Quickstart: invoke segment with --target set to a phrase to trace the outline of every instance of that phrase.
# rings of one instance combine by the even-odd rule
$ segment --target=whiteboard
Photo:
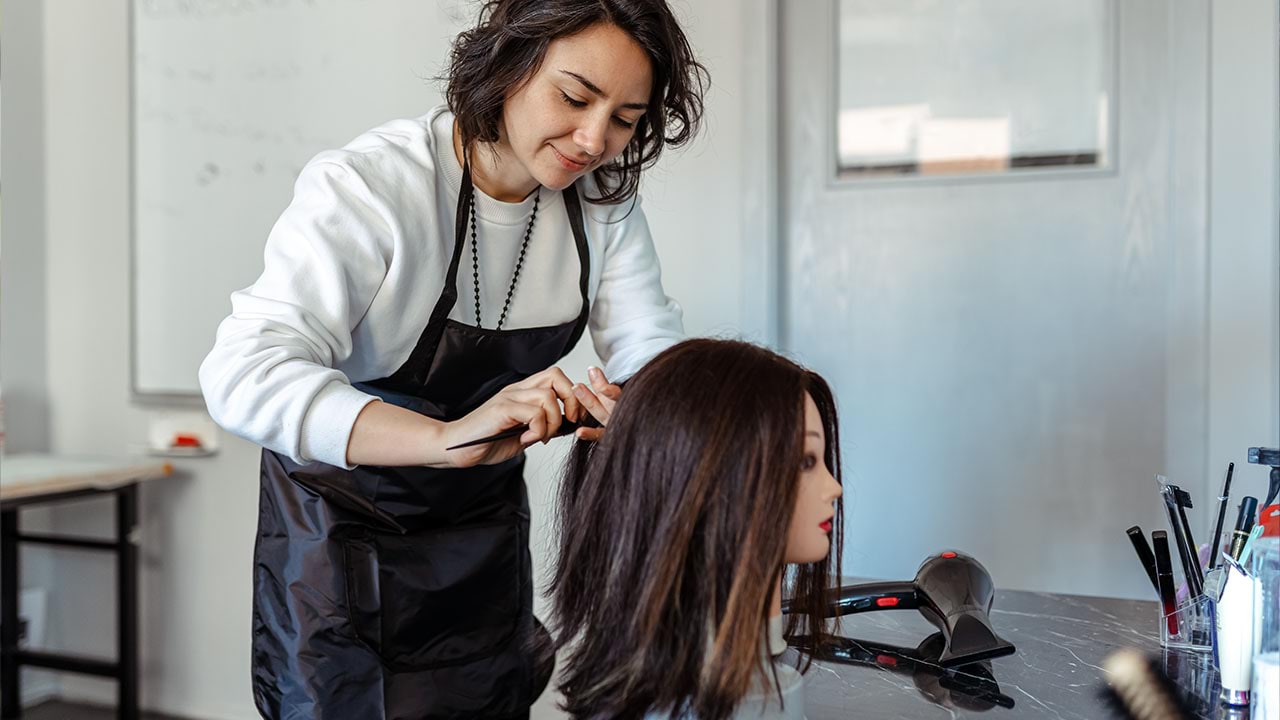
[[[394,118],[420,116],[442,101],[442,84],[433,80],[444,73],[453,36],[473,24],[479,4],[462,0],[131,0],[132,66],[132,384],[136,401],[192,401],[199,396],[197,369],[213,343],[218,323],[230,312],[229,294],[253,283],[261,272],[267,233],[291,199],[293,182],[306,162],[321,150],[340,147],[362,132]]]

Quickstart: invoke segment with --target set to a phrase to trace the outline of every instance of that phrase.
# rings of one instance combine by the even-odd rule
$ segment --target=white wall
[[[1258,466],[1242,466],[1248,446],[1280,447],[1280,175],[1280,39],[1280,5],[1273,0],[1212,3],[1209,132],[1210,137],[1209,240],[1209,467],[1214,496],[1220,491],[1222,474],[1228,462],[1236,462],[1236,476],[1245,482],[1233,485],[1235,497],[1251,494],[1263,499],[1268,471]]]
[[[127,344],[128,332],[128,201],[126,30],[123,2],[44,2],[46,236],[49,398],[51,410],[51,450],[64,453],[122,453],[142,425],[143,414],[128,406]],[[114,657],[114,562],[92,554],[63,552],[56,559],[50,604],[51,648]],[[109,501],[84,501],[59,507],[55,512],[57,532],[107,535],[113,531],[113,510]],[[85,683],[105,691],[98,699],[114,701],[114,684],[66,674],[63,689],[73,694]],[[144,599],[144,614],[154,607]]]
[[[11,112],[4,116],[6,199],[13,203],[14,178],[43,178],[43,216],[16,232],[5,216],[3,368],[9,373],[10,348],[27,341],[33,354],[46,347],[50,445],[55,452],[115,454],[145,439],[148,411],[131,405],[128,394],[128,53],[126,0],[60,0],[43,4],[43,119],[44,151],[15,164],[25,140],[10,142]],[[771,142],[756,112],[772,106],[763,91],[761,52],[770,42],[766,1],[686,0],[678,3],[692,39],[713,74],[706,136],[685,153],[668,158],[646,183],[646,208],[663,260],[668,291],[686,306],[686,328],[693,334],[745,331],[767,339],[773,322],[767,286],[770,211],[760,202],[771,163],[759,152]],[[200,718],[254,717],[249,688],[250,567],[256,508],[258,450],[226,436],[222,453],[210,459],[177,461],[178,476],[143,490],[143,705],[154,710]],[[1214,48],[1212,328],[1223,336],[1213,349],[1211,469],[1239,454],[1241,438],[1277,443],[1277,372],[1275,75],[1257,71],[1260,63],[1275,73],[1274,2],[1265,21],[1236,14],[1264,3],[1215,4]],[[114,652],[112,564],[63,552],[50,572],[57,599],[50,619],[55,648],[110,655]],[[56,512],[58,531],[110,533],[110,504],[90,500]],[[543,519],[558,453],[541,448],[532,457],[530,484],[535,517]],[[30,66],[9,61],[17,9],[38,0],[5,0],[6,99]],[[66,675],[63,685],[69,695],[105,702],[114,700],[113,684]],[[43,257],[38,242],[16,252],[12,232],[44,234]],[[584,346],[564,366],[575,373],[592,360]],[[1239,142],[1270,127],[1271,148]],[[43,304],[45,322],[12,320]],[[535,526],[535,543],[546,538],[545,525]],[[1271,267],[1271,278],[1247,269]]]
[[[1246,447],[1276,441],[1276,318],[1275,1],[1130,0],[1109,5],[1116,13],[1115,124],[1113,169],[1072,177],[1056,172],[979,179],[830,181],[829,130],[832,40],[812,30],[833,25],[832,3],[785,2],[783,211],[788,244],[784,342],[833,380],[840,403],[847,464],[845,571],[875,577],[909,577],[925,554],[952,543],[976,553],[1005,588],[1151,598],[1121,532],[1126,526],[1165,527],[1151,491],[1153,473],[1166,474],[1196,498],[1195,537],[1203,541],[1228,458],[1237,462],[1236,494],[1261,492],[1266,471],[1244,464]],[[877,540],[902,529],[882,508],[908,506],[920,531],[892,545]],[[965,63],[1010,58],[986,48]],[[1035,549],[1007,542],[1009,537],[1045,538]],[[886,103],[911,101],[906,93],[879,98]],[[864,17],[868,35],[886,25]],[[927,90],[912,102],[934,101]]]
[[[0,347],[0,386],[5,404],[16,421],[6,427],[6,445],[11,453],[44,449],[48,442],[46,350],[46,328],[44,226],[44,152],[42,3],[37,0],[16,0],[5,3],[3,21],[4,41],[0,49],[4,66],[23,69],[21,73],[12,71],[4,77],[4,100],[0,133],[0,144],[5,148],[0,163],[0,176],[3,180],[3,208],[0,221],[0,321],[5,341]]]
[[[45,118],[47,175],[48,375],[59,380],[49,388],[53,451],[68,453],[118,453],[146,439],[148,410],[132,405],[129,397],[128,74],[129,62],[127,1],[123,0],[61,0],[44,4]],[[258,449],[226,435],[222,452],[213,458],[176,461],[176,477],[146,486],[142,494],[142,702],[148,709],[201,718],[254,717],[249,682],[251,560],[256,518]],[[739,314],[740,299],[745,295],[741,256],[744,125],[742,107],[754,81],[741,67],[744,44],[733,0],[674,3],[713,78],[704,137],[683,153],[670,155],[647,179],[645,207],[663,262],[667,292],[683,302],[687,330],[698,335],[760,324]],[[110,656],[114,651],[112,567],[98,558],[60,556],[53,571],[58,592],[50,624],[57,629],[54,648]],[[110,503],[88,500],[55,512],[59,532],[111,532]],[[560,448],[532,452],[529,483],[535,518],[544,520]],[[62,682],[66,695],[106,703],[114,701],[113,683],[67,675]],[[593,359],[585,342],[564,365],[578,376]],[[545,537],[545,525],[534,526],[535,553]]]
[[[48,375],[46,371],[46,265],[44,247],[44,149],[42,4],[37,0],[14,0],[5,2],[0,62],[10,68],[23,68],[23,72],[10,72],[4,79],[4,104],[0,116],[0,144],[4,149],[0,164],[0,175],[3,179],[3,210],[0,220],[0,323],[0,385],[10,421],[6,425],[5,447],[8,453],[45,451],[49,445]],[[22,588],[48,588],[53,582],[51,560],[59,554],[47,547],[24,548],[20,555]],[[36,670],[23,671],[23,700],[33,701],[57,692],[57,674]],[[51,521],[48,509],[33,509],[23,513],[20,526],[27,531],[47,530]],[[21,604],[20,615],[27,618],[34,609]]]

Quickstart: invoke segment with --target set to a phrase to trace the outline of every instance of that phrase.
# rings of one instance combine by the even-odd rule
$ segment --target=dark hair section
[[[490,0],[483,5],[476,27],[458,35],[453,45],[447,79],[446,100],[458,123],[463,146],[469,150],[476,142],[496,142],[499,138],[499,126],[506,97],[538,71],[550,43],[557,38],[573,35],[601,22],[615,25],[634,39],[647,55],[652,67],[653,83],[647,109],[637,123],[632,139],[616,160],[592,171],[602,195],[587,198],[590,202],[614,204],[633,197],[639,185],[641,172],[656,163],[664,146],[681,146],[695,136],[703,114],[703,96],[709,83],[708,72],[695,57],[686,36],[665,0]]]
[[[566,655],[558,685],[565,698],[562,708],[575,717],[639,718],[649,711],[692,714],[703,720],[729,717],[757,680],[762,688],[776,687],[776,675],[763,654],[772,597],[785,568],[785,548],[796,501],[804,453],[805,395],[812,397],[822,418],[826,443],[824,462],[838,482],[841,478],[837,421],[831,389],[821,377],[766,349],[739,341],[698,339],[682,342],[656,357],[628,382],[599,443],[579,443],[567,466],[556,505],[559,547],[550,587],[555,648]],[[786,633],[793,636],[804,623],[811,638],[826,637],[822,599],[832,575],[840,566],[842,504],[838,500],[829,555],[819,562],[796,566],[786,577],[787,595],[813,600],[792,615]]]

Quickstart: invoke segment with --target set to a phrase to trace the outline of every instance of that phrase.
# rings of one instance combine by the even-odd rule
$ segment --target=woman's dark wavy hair
[[[592,171],[602,195],[588,200],[600,203],[618,203],[635,195],[642,171],[656,163],[665,145],[680,146],[695,136],[703,114],[703,96],[710,80],[705,67],[697,61],[685,35],[665,0],[489,0],[483,4],[477,26],[458,35],[453,45],[447,79],[446,100],[458,123],[463,146],[469,149],[477,142],[497,142],[504,99],[537,72],[552,40],[575,34],[601,22],[615,25],[636,41],[645,52],[652,66],[653,84],[647,110],[636,124],[634,136],[615,161]]]
[[[562,708],[576,717],[638,718],[653,710],[711,720],[728,717],[751,689],[753,680],[777,682],[762,654],[773,590],[785,570],[784,551],[797,494],[804,452],[805,395],[812,397],[822,418],[826,440],[825,463],[838,482],[841,478],[838,429],[832,393],[823,378],[761,347],[737,341],[698,339],[684,342],[659,355],[628,382],[602,439],[593,445],[579,443],[566,469],[557,504],[559,551],[550,588],[555,649],[567,654],[558,685],[565,698]],[[830,555],[820,562],[793,566],[786,579],[787,595],[806,599],[788,618],[785,635],[796,636],[804,613],[809,637],[825,639],[823,593],[840,562],[842,505],[837,501]]]

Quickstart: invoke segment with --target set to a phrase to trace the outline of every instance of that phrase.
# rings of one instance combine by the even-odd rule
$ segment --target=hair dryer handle
[[[918,609],[920,605],[918,594],[914,582],[895,581],[869,583],[832,589],[828,591],[826,601],[827,617],[844,616],[863,612],[890,609]],[[784,613],[803,612],[808,603],[802,599],[789,598],[783,602],[782,610]]]

